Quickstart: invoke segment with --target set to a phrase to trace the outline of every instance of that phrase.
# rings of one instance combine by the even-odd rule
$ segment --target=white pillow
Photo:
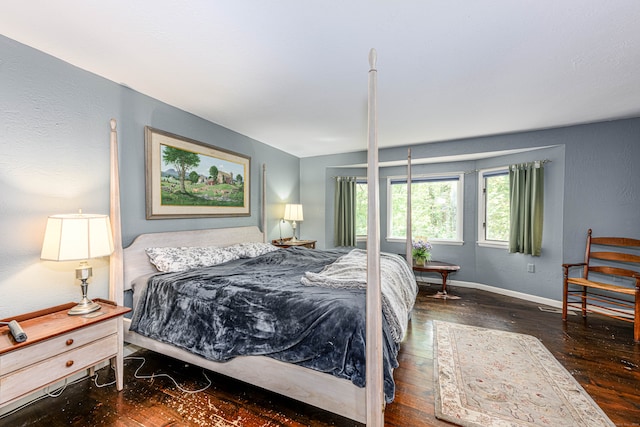
[[[160,247],[158,248],[146,248],[145,250],[149,258],[151,263],[155,265],[158,270],[162,272],[173,272],[182,271],[194,268],[210,266],[230,261],[239,258],[236,254],[224,248],[214,247]]]
[[[251,242],[247,243],[241,243],[226,247],[227,250],[235,254],[239,258],[251,258],[274,251],[279,249],[279,248],[269,243],[255,242]]]

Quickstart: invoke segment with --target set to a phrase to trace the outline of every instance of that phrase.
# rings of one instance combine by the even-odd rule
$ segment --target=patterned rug
[[[532,336],[438,321],[435,321],[434,357],[436,390],[436,417],[463,426],[566,426],[615,426],[579,384],[542,344],[539,340]]]

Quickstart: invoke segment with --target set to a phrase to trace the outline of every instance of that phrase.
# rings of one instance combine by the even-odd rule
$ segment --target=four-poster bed
[[[375,92],[376,88],[375,51],[371,50],[369,59],[371,67],[369,74],[369,126],[368,167],[369,196],[366,295],[366,388],[358,387],[352,381],[315,370],[263,356],[238,356],[224,362],[213,361],[179,347],[131,331],[131,319],[124,319],[123,329],[124,341],[161,353],[287,396],[369,425],[384,425],[383,336],[383,303],[381,293],[380,262],[381,258],[379,243],[378,158]],[[122,248],[119,190],[118,154],[115,120],[111,120],[111,214],[116,247],[111,259],[110,295],[118,304],[122,304],[124,291],[130,289],[132,283],[140,278],[158,273],[145,251],[149,247],[193,247],[212,246],[223,247],[246,242],[266,242],[266,166],[262,171],[262,232],[255,226],[230,228],[142,234],[126,249]],[[410,246],[410,219],[408,219],[408,249]],[[122,356],[117,363],[122,366]],[[411,254],[407,248],[407,259]]]

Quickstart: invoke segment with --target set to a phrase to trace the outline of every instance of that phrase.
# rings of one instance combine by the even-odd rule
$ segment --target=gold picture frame
[[[146,219],[246,216],[250,216],[250,157],[147,126],[145,126]]]

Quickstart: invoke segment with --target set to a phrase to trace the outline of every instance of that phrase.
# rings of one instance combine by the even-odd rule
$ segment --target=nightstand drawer
[[[118,348],[117,341],[117,334],[112,335],[89,344],[57,355],[30,366],[26,369],[21,369],[0,377],[0,404],[7,402],[79,371],[91,367],[104,360],[115,356]]]
[[[70,332],[24,348],[18,349],[0,356],[0,377],[11,372],[44,360],[56,355],[82,346],[117,332],[117,319],[111,319],[106,321]]]

